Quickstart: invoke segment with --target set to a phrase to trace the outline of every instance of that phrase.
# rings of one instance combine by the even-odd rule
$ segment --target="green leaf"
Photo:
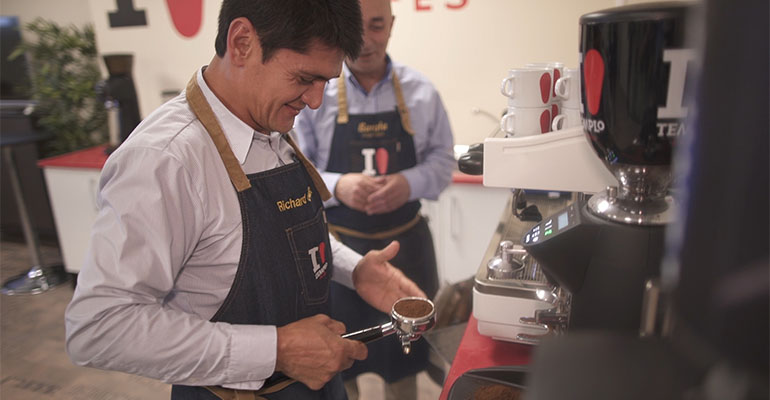
[[[107,137],[106,111],[102,102],[97,98],[94,88],[101,79],[93,27],[89,24],[81,28],[73,25],[65,27],[59,26],[54,22],[39,18],[25,25],[26,34],[21,44],[13,50],[9,58],[16,58],[26,54],[28,58],[33,90],[32,98],[38,101],[39,125],[54,136],[45,147],[51,152],[45,156],[72,151],[105,142]]]

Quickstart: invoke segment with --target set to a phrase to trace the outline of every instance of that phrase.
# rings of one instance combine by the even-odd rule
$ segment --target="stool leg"
[[[28,210],[25,203],[18,173],[15,163],[11,146],[4,146],[2,149],[5,162],[11,182],[14,195],[16,202],[25,239],[33,265],[27,273],[11,279],[4,284],[1,291],[5,295],[28,294],[36,294],[44,292],[53,287],[67,281],[68,276],[61,266],[49,267],[42,267],[39,243],[37,233],[30,221]]]

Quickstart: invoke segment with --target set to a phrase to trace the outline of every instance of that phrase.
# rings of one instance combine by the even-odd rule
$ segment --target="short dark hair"
[[[311,42],[315,39],[328,46],[341,49],[346,56],[355,59],[363,46],[363,38],[362,17],[359,0],[224,0],[221,7],[218,24],[218,32],[215,43],[215,49],[218,56],[223,57],[227,48],[227,37],[230,24],[235,18],[244,17],[250,21],[259,37],[263,53],[263,62],[268,61],[276,50],[284,48],[302,53],[306,52]]]

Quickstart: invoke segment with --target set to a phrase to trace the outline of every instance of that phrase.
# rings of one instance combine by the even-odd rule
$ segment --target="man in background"
[[[330,231],[344,243],[361,253],[398,239],[402,250],[391,262],[432,298],[438,289],[437,267],[433,243],[427,223],[420,215],[420,199],[437,199],[441,191],[449,184],[454,166],[452,131],[439,94],[428,79],[415,70],[391,60],[386,51],[394,20],[389,0],[361,0],[364,29],[364,46],[358,58],[347,57],[340,77],[329,82],[326,88],[322,106],[315,110],[305,110],[296,118],[295,127],[301,149],[322,172],[322,177],[335,196],[326,202]],[[404,356],[393,340],[383,340],[369,345],[369,357],[343,373],[349,397],[357,398],[356,376],[365,372],[374,372],[385,378],[387,399],[416,399],[416,373],[428,366],[428,345],[424,340],[414,343],[412,353]],[[381,323],[388,317],[365,303],[356,292],[341,285],[332,284],[332,317],[344,322],[349,329],[358,329]]]

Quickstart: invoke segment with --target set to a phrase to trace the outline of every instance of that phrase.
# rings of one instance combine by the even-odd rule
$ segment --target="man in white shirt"
[[[343,57],[356,58],[361,47],[361,16],[358,0],[329,2],[302,0],[224,0],[220,14],[215,58],[195,74],[184,92],[149,115],[105,164],[100,183],[99,212],[74,297],[66,312],[67,350],[75,364],[138,374],[174,384],[171,398],[204,399],[241,395],[281,399],[329,399],[346,398],[337,373],[368,354],[365,344],[341,338],[345,325],[327,317],[330,279],[354,289],[374,307],[386,313],[399,297],[425,295],[416,285],[388,262],[399,250],[398,242],[361,256],[329,237],[322,200],[330,196],[320,177],[287,134],[302,107],[319,108],[326,81],[339,75]]]

